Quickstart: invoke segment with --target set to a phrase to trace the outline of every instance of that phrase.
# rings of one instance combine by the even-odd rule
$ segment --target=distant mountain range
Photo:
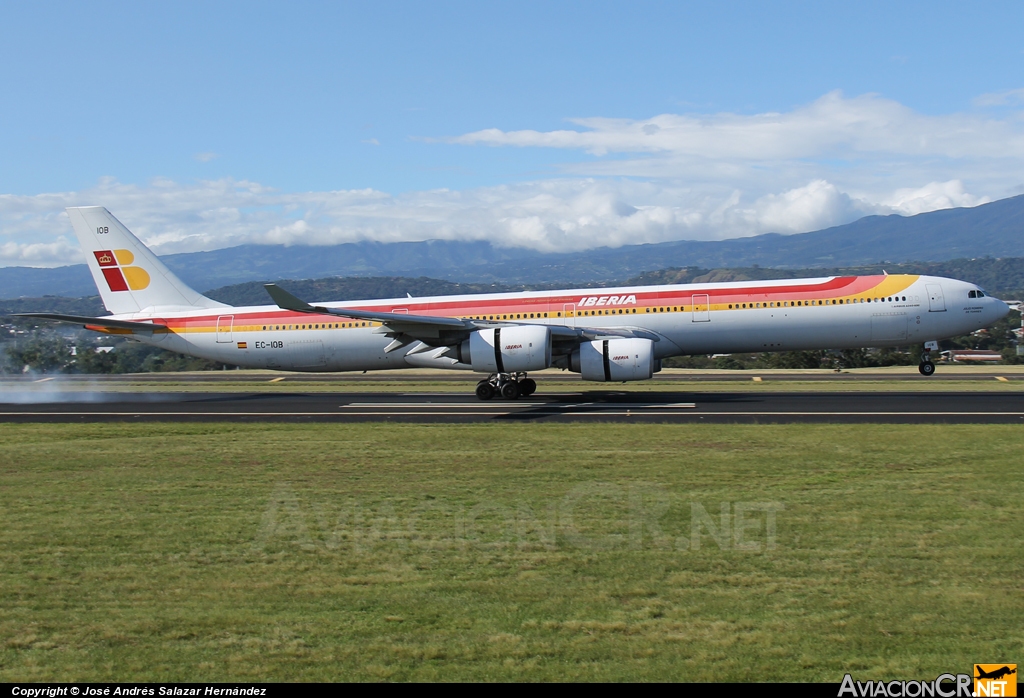
[[[930,263],[889,264],[817,269],[782,269],[763,267],[712,269],[693,267],[663,269],[616,282],[616,285],[650,285],[741,281],[771,279],[803,278],[825,275],[870,275],[884,272],[944,276],[977,283],[1002,299],[1024,299],[1024,257],[1013,258],[987,258]],[[309,301],[344,301],[401,297],[407,294],[419,298],[443,295],[490,293],[553,288],[560,284],[529,284],[459,283],[422,277],[330,277],[313,280],[279,280],[283,287],[299,297]],[[69,314],[98,316],[107,314],[98,295],[75,298],[49,296],[0,300],[0,316],[26,312],[55,312]],[[233,306],[260,305],[270,304],[270,300],[261,282],[246,282],[205,291],[206,296]]]
[[[163,257],[163,261],[188,284],[200,290],[257,280],[312,279],[334,276],[432,277],[467,283],[579,285],[625,279],[668,267],[687,268],[773,267],[783,269],[852,267],[882,263],[937,262],[965,258],[1024,256],[1024,194],[977,207],[942,210],[913,216],[870,216],[846,225],[795,235],[770,234],[720,241],[683,241],[597,249],[568,253],[545,253],[525,249],[496,247],[487,242],[432,241],[408,243],[361,242],[330,246],[280,246],[246,245],[206,252],[176,254]],[[51,295],[78,297],[96,293],[85,264],[51,269],[19,267],[0,268],[0,298]]]

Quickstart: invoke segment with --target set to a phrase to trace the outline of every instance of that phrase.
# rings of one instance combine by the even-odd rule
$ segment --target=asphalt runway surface
[[[238,393],[126,392],[64,393],[58,402],[0,402],[0,423],[63,423],[169,421],[176,422],[216,421],[313,423],[394,422],[429,423],[542,422],[747,423],[1024,423],[1024,392],[740,392],[730,393],[689,391],[619,392],[608,390],[584,390],[577,392],[543,392],[515,401],[496,399],[484,402],[466,393]]]
[[[179,384],[185,382],[199,386],[259,382],[276,378],[300,389],[303,383],[351,385],[358,384],[443,382],[448,383],[465,383],[469,392],[482,376],[476,373],[457,371],[404,370],[332,373],[283,373],[229,370],[180,373],[175,372],[138,374],[62,375],[59,380],[65,384],[101,384],[106,389],[116,390],[118,384],[150,383],[158,390],[160,384]],[[972,367],[968,370],[950,370],[950,366],[940,365],[933,377],[923,378],[915,367],[907,367],[905,371],[895,372],[882,370],[877,372],[859,370],[837,372],[825,370],[702,370],[681,372],[670,369],[655,374],[654,379],[660,383],[675,383],[681,385],[706,382],[728,382],[749,383],[755,376],[778,382],[829,382],[839,384],[878,380],[889,382],[919,382],[940,383],[946,381],[988,382],[998,377],[1008,376],[1014,381],[1024,379],[1024,373],[1015,372],[1018,367],[996,366]],[[560,371],[531,372],[540,383],[552,376],[560,382],[578,382],[584,390],[588,385],[578,375]],[[24,384],[41,381],[31,380],[13,380],[12,384]]]

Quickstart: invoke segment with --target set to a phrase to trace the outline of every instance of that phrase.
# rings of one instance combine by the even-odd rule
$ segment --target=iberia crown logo
[[[95,251],[94,254],[110,290],[114,292],[132,290],[136,291],[148,288],[150,281],[150,276],[142,267],[130,266],[134,261],[134,254],[127,249]]]

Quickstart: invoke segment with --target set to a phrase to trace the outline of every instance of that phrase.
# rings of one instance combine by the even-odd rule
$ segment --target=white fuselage
[[[658,360],[677,355],[902,346],[964,334],[988,326],[1006,314],[1007,305],[989,296],[971,297],[976,285],[939,277],[892,275],[769,281],[492,294],[320,304],[329,307],[466,318],[521,325],[536,324],[592,329],[644,330],[658,337],[653,349]],[[417,341],[391,353],[384,350],[391,342],[380,323],[335,316],[297,313],[271,305],[167,312],[134,313],[114,316],[125,320],[157,320],[168,326],[168,332],[134,335],[140,341],[181,353],[245,367],[305,371],[346,371],[425,367],[469,369],[450,358],[436,357]]]

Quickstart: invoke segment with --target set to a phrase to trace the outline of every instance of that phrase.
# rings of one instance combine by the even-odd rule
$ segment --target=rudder
[[[206,297],[187,286],[175,275],[136,237],[105,208],[98,207],[72,207],[66,209],[87,259],[87,264],[106,308],[113,314],[134,313],[155,307],[184,309],[228,307],[224,304]]]

